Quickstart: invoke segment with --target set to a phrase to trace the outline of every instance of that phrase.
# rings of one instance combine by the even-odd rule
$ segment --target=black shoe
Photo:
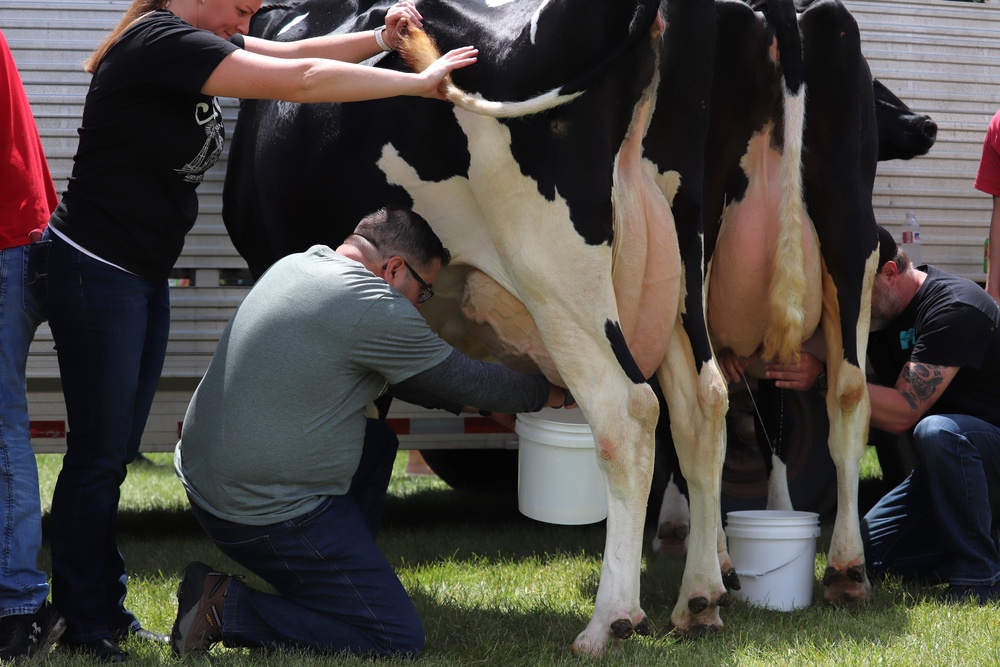
[[[109,639],[100,639],[91,641],[78,643],[63,641],[59,645],[70,653],[86,656],[102,662],[113,663],[120,663],[125,662],[129,654],[121,649],[115,642]]]
[[[65,620],[46,599],[35,614],[8,616],[0,620],[0,661],[27,659],[39,655],[45,655],[53,642],[59,639],[66,627]]]
[[[131,639],[151,643],[169,643],[169,635],[157,633],[141,627],[136,630],[129,628],[115,633],[114,637],[117,642],[123,643]]]

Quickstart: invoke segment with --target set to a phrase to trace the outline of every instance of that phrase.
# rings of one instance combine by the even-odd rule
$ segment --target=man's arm
[[[455,349],[443,362],[408,379],[394,385],[389,389],[394,397],[426,407],[446,409],[455,413],[466,405],[485,410],[502,413],[533,412],[547,406],[561,407],[565,401],[565,389],[549,384],[542,375],[529,375],[510,370],[500,365],[473,360]]]
[[[872,384],[868,384],[871,406],[871,425],[893,434],[902,434],[913,428],[916,424],[939,399],[959,371],[959,367],[940,366],[910,361],[902,369],[893,388]]]

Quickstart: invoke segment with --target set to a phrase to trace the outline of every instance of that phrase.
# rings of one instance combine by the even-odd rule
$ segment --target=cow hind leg
[[[657,532],[651,543],[651,547],[654,552],[662,555],[683,556],[687,550],[687,541],[690,531],[690,513],[687,500],[679,487],[675,474],[670,475],[662,500],[657,522]]]
[[[831,456],[836,466],[838,483],[838,506],[828,559],[828,566],[824,575],[825,599],[829,602],[854,602],[866,599],[871,589],[865,570],[863,546],[861,541],[857,500],[858,492],[860,463],[866,441],[870,414],[870,407],[864,370],[844,359],[840,312],[830,274],[824,273],[824,308],[823,331],[826,338],[829,387],[827,398],[827,406],[830,424],[829,443]],[[863,353],[866,348],[868,332],[867,311],[855,331],[848,332],[856,337],[856,344]],[[860,303],[869,303],[876,261],[874,255],[869,261],[870,270],[866,272]]]
[[[688,483],[691,516],[687,560],[678,599],[671,616],[670,631],[681,636],[695,636],[722,628],[719,609],[730,605],[731,598],[723,582],[723,572],[729,578],[733,570],[721,529],[720,501],[722,468],[725,450],[725,416],[728,406],[727,387],[717,365],[713,360],[697,369],[686,332],[678,322],[670,339],[665,360],[658,372],[670,412],[672,431],[681,471]]]
[[[638,602],[642,539],[645,516],[643,509],[647,501],[651,482],[654,447],[652,435],[659,410],[656,397],[647,383],[635,383],[628,387],[624,400],[612,398],[612,404],[604,410],[594,410],[593,399],[603,402],[609,396],[607,391],[598,392],[605,396],[578,396],[582,406],[590,415],[617,414],[619,418],[591,420],[600,466],[605,475],[608,504],[606,544],[593,617],[584,630],[578,635],[571,648],[575,654],[601,655],[609,643],[618,643],[636,634],[649,634],[650,624]],[[616,409],[612,405],[625,406],[625,415],[621,415],[621,406]],[[563,376],[572,376],[572,370],[567,370]],[[568,383],[575,387],[574,377]]]

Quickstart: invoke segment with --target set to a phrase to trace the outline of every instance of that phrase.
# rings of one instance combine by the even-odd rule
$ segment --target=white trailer
[[[907,211],[914,211],[922,229],[924,261],[979,282],[984,281],[983,248],[990,218],[991,198],[972,189],[985,129],[1000,103],[1000,7],[994,2],[984,4],[943,0],[844,0],[860,25],[864,52],[874,74],[916,111],[929,114],[940,125],[937,142],[927,157],[879,164],[874,196],[876,217],[882,224],[897,234]],[[172,312],[171,331],[163,377],[142,443],[143,451],[164,451],[173,448],[188,400],[208,364],[223,327],[249,288],[246,266],[229,241],[221,217],[221,194],[229,145],[200,188],[200,215],[177,265],[171,289]],[[12,49],[33,108],[57,189],[61,192],[70,173],[82,107],[90,78],[80,64],[130,4],[127,0],[0,0],[0,25]],[[479,417],[458,418],[397,403],[391,412],[405,448],[516,448],[516,437],[510,432],[490,432],[492,422]],[[43,325],[33,343],[28,369],[29,402],[36,451],[59,451],[64,448],[66,424],[51,333]],[[742,480],[763,474],[762,464],[748,462],[735,469]],[[230,133],[236,117],[237,101],[221,101]],[[825,447],[825,432],[809,439],[808,447]],[[811,454],[788,471],[808,470]]]

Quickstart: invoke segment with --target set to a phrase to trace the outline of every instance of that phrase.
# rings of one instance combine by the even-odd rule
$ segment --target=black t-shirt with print
[[[883,329],[870,335],[868,355],[880,385],[894,386],[902,367],[910,360],[932,365],[959,367],[959,372],[927,414],[963,414],[977,417],[1000,427],[1000,308],[981,287],[969,280],[954,276],[929,265],[926,279],[904,311]]]
[[[155,281],[167,278],[183,247],[184,237],[195,223],[198,209],[196,187],[221,154],[224,136],[221,113],[216,100],[199,92],[218,64],[238,47],[209,32],[195,28],[168,11],[159,9],[130,27],[106,54],[93,77],[86,100],[72,177],[50,224],[89,252],[129,271]]]

